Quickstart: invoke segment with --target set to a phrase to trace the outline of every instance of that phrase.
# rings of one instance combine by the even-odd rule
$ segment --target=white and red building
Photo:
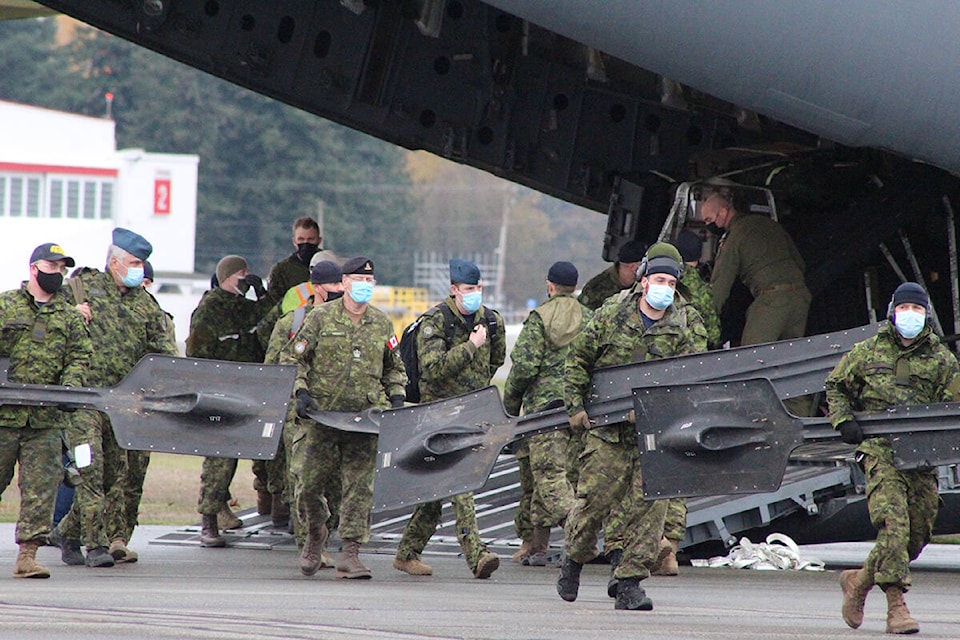
[[[15,289],[26,276],[31,249],[44,242],[58,242],[80,265],[103,269],[113,229],[118,226],[132,229],[147,238],[155,248],[150,259],[156,273],[155,293],[163,306],[175,315],[179,341],[186,339],[190,314],[207,280],[194,275],[194,259],[198,166],[197,155],[154,153],[138,149],[117,150],[114,120],[68,113],[0,100],[0,290]]]

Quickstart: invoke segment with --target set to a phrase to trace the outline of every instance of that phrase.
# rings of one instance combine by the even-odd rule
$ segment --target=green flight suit
[[[804,282],[805,265],[792,240],[780,224],[763,215],[737,213],[730,222],[715,261],[711,278],[711,288],[717,312],[721,312],[729,296],[732,285],[738,277],[750,291],[754,299],[747,311],[746,322],[741,339],[741,345],[758,344],[804,336],[811,295]]]
[[[48,302],[38,305],[24,282],[20,289],[0,293],[0,357],[9,358],[7,377],[10,382],[80,387],[85,385],[85,371],[92,353],[92,345],[82,316],[70,305],[63,293],[57,293]],[[13,479],[15,467],[19,464],[20,508],[16,528],[16,543],[35,541],[43,543],[50,532],[58,486],[63,476],[60,430],[68,426],[67,414],[52,407],[32,407],[0,405],[0,495]]]
[[[844,356],[826,379],[826,390],[831,422],[835,427],[853,417],[853,412],[883,412],[894,406],[957,401],[960,397],[960,367],[955,357],[941,342],[927,325],[910,346],[904,346],[895,327],[889,322],[875,336],[857,344]],[[893,451],[888,438],[866,438],[857,448],[857,458],[866,474],[868,508],[871,522],[878,530],[878,537],[864,564],[870,584],[876,583],[883,588],[894,584],[905,591],[910,587],[909,563],[918,557],[930,539],[939,504],[937,470],[897,470],[893,463]]]

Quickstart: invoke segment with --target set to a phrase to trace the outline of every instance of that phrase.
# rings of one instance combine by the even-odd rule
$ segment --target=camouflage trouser
[[[442,503],[437,501],[420,504],[416,507],[405,530],[396,554],[397,559],[406,560],[419,557],[441,520]],[[475,572],[481,555],[488,550],[480,538],[476,517],[473,492],[453,496],[450,500],[455,514],[457,537],[465,559],[471,571]]]
[[[342,540],[356,540],[365,544],[369,539],[377,445],[377,436],[367,434],[346,432],[320,425],[312,421],[300,421],[300,434],[289,450],[291,475],[295,480],[294,494],[295,514],[304,530],[311,521],[329,522],[331,512],[326,495],[329,486],[338,480],[341,491],[338,532]]]
[[[882,587],[890,585],[900,586],[905,592],[911,585],[908,563],[918,557],[930,539],[939,506],[937,471],[901,471],[894,467],[891,453],[887,456],[864,455],[862,463],[867,479],[868,508],[871,522],[878,530],[876,541],[865,562],[865,569],[874,582]]]
[[[202,466],[200,496],[198,503],[198,513],[206,515],[214,515],[218,513],[230,498],[229,488],[237,468],[237,460],[232,458],[205,457]]]
[[[253,488],[257,491],[266,491],[273,495],[285,495],[287,469],[286,456],[286,449],[283,441],[281,438],[276,455],[273,460],[253,460],[252,469],[254,476]]]
[[[614,575],[617,579],[649,577],[650,568],[659,556],[659,543],[662,537],[667,504],[665,500],[645,501],[643,497],[640,458],[632,425],[627,424],[593,428],[587,432],[585,449],[581,455],[580,476],[574,506],[567,520],[565,554],[576,562],[585,563],[597,556],[598,534],[605,519],[609,517],[613,506],[619,504],[623,515],[623,554]]]
[[[58,429],[44,428],[36,429],[28,427],[18,428],[0,427],[0,495],[13,479],[15,467],[19,461],[20,508],[16,528],[16,543],[36,541],[43,543],[51,529],[58,485],[63,477],[63,467],[61,461],[61,441]]]
[[[76,490],[72,507],[67,515],[59,522],[58,528],[66,539],[78,539],[89,549],[106,546],[115,538],[122,537],[125,505],[122,480],[126,471],[127,456],[116,442],[109,419],[99,411],[79,410],[73,414],[67,431],[68,441],[73,449],[84,444],[89,444],[91,451],[91,464],[79,470],[83,480]]]
[[[108,527],[108,531],[115,530],[120,533],[112,539],[120,538],[129,541],[138,522],[139,509],[143,493],[143,486],[150,459],[150,452],[142,451],[126,450],[126,470],[122,480],[123,492],[123,509],[120,522]]]
[[[686,519],[687,511],[685,498],[672,498],[665,501],[667,505],[664,526],[663,537],[680,543],[684,538],[686,530]],[[604,522],[604,552],[608,553],[615,549],[623,549],[624,528],[628,515],[624,513],[622,505],[618,505]]]
[[[521,495],[514,521],[516,534],[521,540],[529,542],[532,537],[533,524],[531,518],[531,505],[534,488],[534,480],[530,464],[528,440],[523,440],[518,443],[515,453],[519,469],[520,479]]]
[[[560,525],[565,519],[573,504],[574,498],[573,488],[566,477],[569,465],[570,435],[566,429],[542,434],[529,439],[529,461],[534,485],[531,500],[531,521],[534,526],[549,527]]]

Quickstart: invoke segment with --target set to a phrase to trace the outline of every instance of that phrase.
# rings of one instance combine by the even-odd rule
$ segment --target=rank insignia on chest
[[[303,354],[306,350],[307,346],[307,340],[300,340],[294,345],[294,349],[295,353],[299,354]]]
[[[359,348],[360,347],[354,346],[353,349],[353,355],[354,359],[359,359],[361,356],[361,352]]]

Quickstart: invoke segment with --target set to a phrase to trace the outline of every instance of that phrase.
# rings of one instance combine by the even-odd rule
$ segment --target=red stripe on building
[[[103,176],[108,177],[117,177],[118,173],[117,169],[86,167],[51,165],[0,162],[0,171],[24,173],[47,173],[71,175]]]

